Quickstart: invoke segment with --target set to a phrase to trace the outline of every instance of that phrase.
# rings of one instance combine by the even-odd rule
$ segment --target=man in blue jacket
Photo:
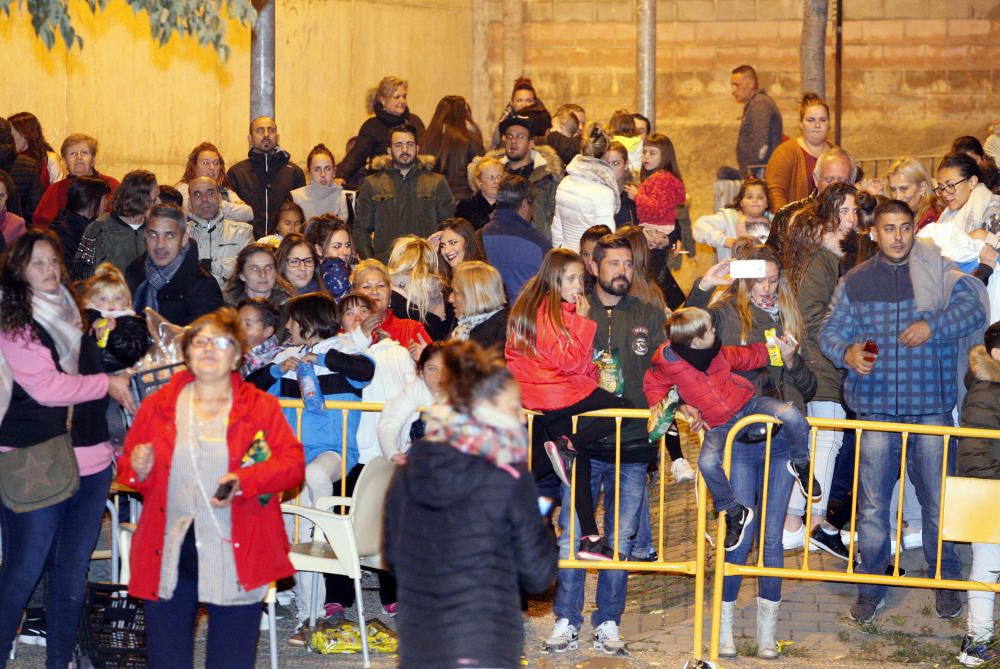
[[[988,306],[982,282],[962,272],[933,245],[922,240],[914,244],[914,215],[904,202],[893,200],[879,205],[873,214],[879,254],[845,274],[838,287],[831,313],[821,328],[820,343],[824,356],[848,371],[844,383],[844,399],[860,420],[952,427],[957,395],[956,373],[970,337],[981,332],[987,322]],[[883,575],[889,559],[889,508],[892,490],[900,474],[901,434],[868,430],[863,433],[859,465],[859,535],[861,559],[857,572]],[[930,576],[935,575],[943,451],[941,437],[909,435],[906,468],[921,500],[924,554]],[[885,603],[886,586],[859,585],[859,595],[849,614],[854,621],[868,623]],[[959,615],[962,605],[956,590],[936,590],[935,609],[941,619]],[[959,579],[961,564],[951,543],[943,543],[940,568],[943,579]],[[954,448],[949,451],[948,472],[954,471]]]
[[[534,208],[535,187],[525,178],[515,175],[506,175],[501,183],[492,220],[480,232],[489,263],[499,271],[507,294],[508,302],[512,304],[529,278],[536,274],[546,253],[551,249],[551,243],[531,225]]]

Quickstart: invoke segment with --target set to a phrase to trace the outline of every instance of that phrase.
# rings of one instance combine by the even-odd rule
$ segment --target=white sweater
[[[402,392],[386,402],[378,423],[378,439],[382,454],[389,458],[398,453],[405,453],[411,447],[410,432],[411,426],[420,416],[420,407],[428,407],[437,401],[421,377],[417,377],[403,388]]]
[[[331,213],[337,216],[344,221],[348,221],[348,209],[346,196],[344,191],[339,185],[325,186],[315,183],[311,183],[306,186],[292,190],[290,195],[294,202],[302,208],[306,224],[311,219],[322,214]]]
[[[619,191],[611,166],[599,159],[578,155],[567,165],[566,174],[556,190],[555,211],[551,227],[553,248],[565,248],[579,253],[580,238],[589,227],[601,224],[607,225],[613,232],[616,228],[614,217],[620,205]]]

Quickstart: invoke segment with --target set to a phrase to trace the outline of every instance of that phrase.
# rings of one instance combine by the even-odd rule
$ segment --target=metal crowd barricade
[[[695,576],[693,636],[693,653],[696,660],[702,657],[705,578],[705,540],[707,521],[707,489],[702,478],[698,477],[698,502],[697,535],[702,538],[695,542],[695,559],[684,561],[668,561],[664,559],[665,551],[664,539],[665,489],[667,481],[665,442],[662,438],[659,443],[659,463],[660,468],[658,502],[659,522],[657,542],[657,560],[652,562],[637,562],[625,560],[599,561],[578,560],[575,555],[575,523],[570,523],[570,559],[559,560],[559,567],[593,570],[626,570]],[[615,488],[613,492],[616,517],[613,546],[616,557],[620,553],[620,492],[621,437],[623,419],[649,419],[649,409],[621,409],[589,412],[574,418],[574,431],[577,418],[582,416],[613,419],[615,423],[616,448],[615,453]],[[380,412],[384,404],[379,402],[326,401],[325,409],[342,411],[342,449],[346,449],[348,433],[347,416],[350,411]],[[304,409],[302,400],[283,400],[278,401],[282,408],[295,410],[295,422],[292,426],[297,435],[301,434],[302,414]],[[345,450],[342,450],[341,495],[346,496],[347,459]],[[537,414],[526,410],[529,435],[529,443]],[[571,500],[575,502],[576,488],[576,468],[574,463],[571,478]],[[296,517],[294,533],[299,536],[298,517]],[[531,451],[529,447],[528,466],[531,470]]]
[[[930,589],[970,590],[1000,592],[1000,584],[941,579],[941,555],[943,541],[1000,543],[1000,518],[984,519],[981,514],[975,514],[975,522],[969,523],[970,515],[958,506],[967,507],[969,500],[978,500],[980,504],[997,504],[1000,500],[1000,481],[948,476],[947,467],[951,438],[966,437],[1000,439],[1000,431],[968,428],[816,418],[807,418],[810,428],[810,482],[814,462],[817,432],[821,430],[850,430],[855,432],[856,442],[854,476],[852,488],[855,502],[852,508],[847,572],[809,569],[809,541],[804,541],[801,568],[765,568],[763,547],[773,426],[781,421],[766,415],[752,415],[739,420],[728,432],[722,464],[728,476],[731,469],[732,451],[736,434],[747,425],[765,423],[767,427],[757,558],[754,564],[737,565],[725,562],[726,551],[717,550],[713,593],[709,657],[712,662],[718,661],[723,580],[725,576],[773,577],[799,580],[896,586]],[[859,574],[855,570],[857,507],[860,458],[864,431],[901,433],[900,480],[905,481],[909,435],[938,436],[942,438],[942,467],[936,571],[932,578],[904,577],[899,575],[900,548],[894,556],[891,575]],[[904,486],[900,485],[896,522],[896,544],[901,547]],[[717,547],[724,543],[725,523],[718,524]],[[812,505],[807,503],[804,526],[811,527]],[[698,540],[704,544],[706,538],[699,533]]]

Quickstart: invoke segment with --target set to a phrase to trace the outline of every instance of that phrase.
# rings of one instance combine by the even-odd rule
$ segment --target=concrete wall
[[[50,52],[35,38],[27,12],[15,4],[9,19],[0,13],[0,43],[6,56],[0,96],[0,116],[28,109],[40,117],[47,137],[56,148],[69,132],[86,132],[100,139],[99,169],[117,177],[138,166],[152,169],[164,183],[179,179],[188,151],[204,139],[219,145],[230,165],[246,156],[249,108],[250,30],[230,21],[227,31],[232,56],[223,64],[211,49],[190,40],[175,39],[162,49],[150,37],[145,14],[134,15],[122,0],[111,0],[107,9],[93,17],[82,0],[69,3],[75,24],[86,42],[83,49],[68,50],[60,43]],[[384,75],[392,73],[410,81],[410,107],[428,122],[438,99],[445,94],[471,95],[470,0],[409,0],[399,3],[358,0],[277,0],[276,112],[282,143],[300,163],[314,144],[323,141],[341,158],[346,140],[354,134],[366,116],[364,93]]]
[[[985,124],[1000,117],[1000,5],[996,0],[845,0],[843,146],[860,157],[941,152],[957,134],[983,135]],[[800,96],[798,48],[802,14],[802,0],[660,0],[657,4],[657,129],[673,138],[697,215],[711,207],[711,183],[718,165],[735,163],[735,137],[740,109],[729,94],[730,69],[744,63],[753,64],[761,74],[763,84],[782,109],[787,135],[798,135],[796,98]],[[617,106],[635,108],[635,3],[631,0],[525,0],[524,67],[549,109],[569,100],[583,105],[591,116],[605,121]],[[489,0],[491,85],[498,107],[508,98],[512,81],[501,81],[501,0]],[[833,101],[833,21],[828,27],[828,98]]]

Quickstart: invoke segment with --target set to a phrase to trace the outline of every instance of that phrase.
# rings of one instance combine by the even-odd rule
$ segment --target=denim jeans
[[[764,565],[768,567],[784,567],[784,554],[782,542],[785,515],[794,480],[784,464],[789,460],[785,443],[775,438],[772,442],[768,479],[768,504],[766,510],[761,510],[764,476],[765,452],[766,443],[740,444],[734,448],[730,478],[736,499],[741,504],[754,510],[754,518],[748,526],[743,542],[734,550],[726,553],[726,562],[741,565],[745,563],[755,539],[759,536],[758,523],[763,516],[765,522],[764,555]],[[773,577],[759,577],[758,581],[759,597],[772,601],[781,601],[781,579]],[[742,576],[726,576],[723,585],[723,600],[727,602],[735,601],[739,592]]]
[[[792,462],[801,463],[810,461],[808,444],[809,426],[802,414],[792,405],[769,397],[754,397],[735,413],[729,421],[706,432],[699,458],[699,468],[714,501],[714,509],[719,512],[736,509],[739,505],[732,485],[725,475],[723,468],[723,458],[726,436],[736,422],[749,415],[762,414],[773,416],[782,421],[782,427],[772,437],[773,452],[782,451]],[[734,444],[734,454],[746,445]]]
[[[899,433],[864,431],[862,438],[859,466],[858,516],[859,520],[859,539],[862,562],[857,572],[883,575],[889,559],[890,498],[900,472],[902,440]],[[942,467],[942,437],[910,434],[907,452],[907,470],[916,489],[922,512],[923,546],[929,577],[935,574]],[[945,426],[953,425],[951,412],[944,414],[916,416],[858,415],[859,420]],[[942,548],[942,577],[946,579],[960,579],[961,563],[951,542],[945,542]],[[882,598],[887,590],[886,586],[859,585],[859,594]],[[954,472],[956,448],[953,439],[949,451],[948,473]]]
[[[100,472],[81,477],[80,488],[72,497],[58,504],[26,513],[14,513],[0,503],[0,526],[4,556],[0,574],[0,668],[4,668],[24,607],[44,571],[48,574],[45,602],[47,634],[46,667],[64,669],[72,661],[78,625],[84,597],[85,581],[91,554],[96,544],[112,477],[111,466]]]
[[[620,465],[620,524],[619,553],[628,557],[637,529],[642,497],[646,497],[646,463]],[[609,619],[619,624],[626,603],[627,571],[613,570],[601,570],[598,575],[597,606],[591,617],[592,626],[598,626]],[[553,608],[556,618],[566,618],[578,629],[582,623],[586,570],[576,569],[559,569]],[[613,548],[616,516],[614,493],[615,464],[593,459],[592,464],[591,488],[595,501],[603,488],[605,496],[604,536]],[[569,556],[569,521],[572,508],[569,486],[562,487],[562,503],[559,516],[559,523],[562,531],[558,541],[561,559]],[[575,522],[575,538],[579,540],[579,523]]]

